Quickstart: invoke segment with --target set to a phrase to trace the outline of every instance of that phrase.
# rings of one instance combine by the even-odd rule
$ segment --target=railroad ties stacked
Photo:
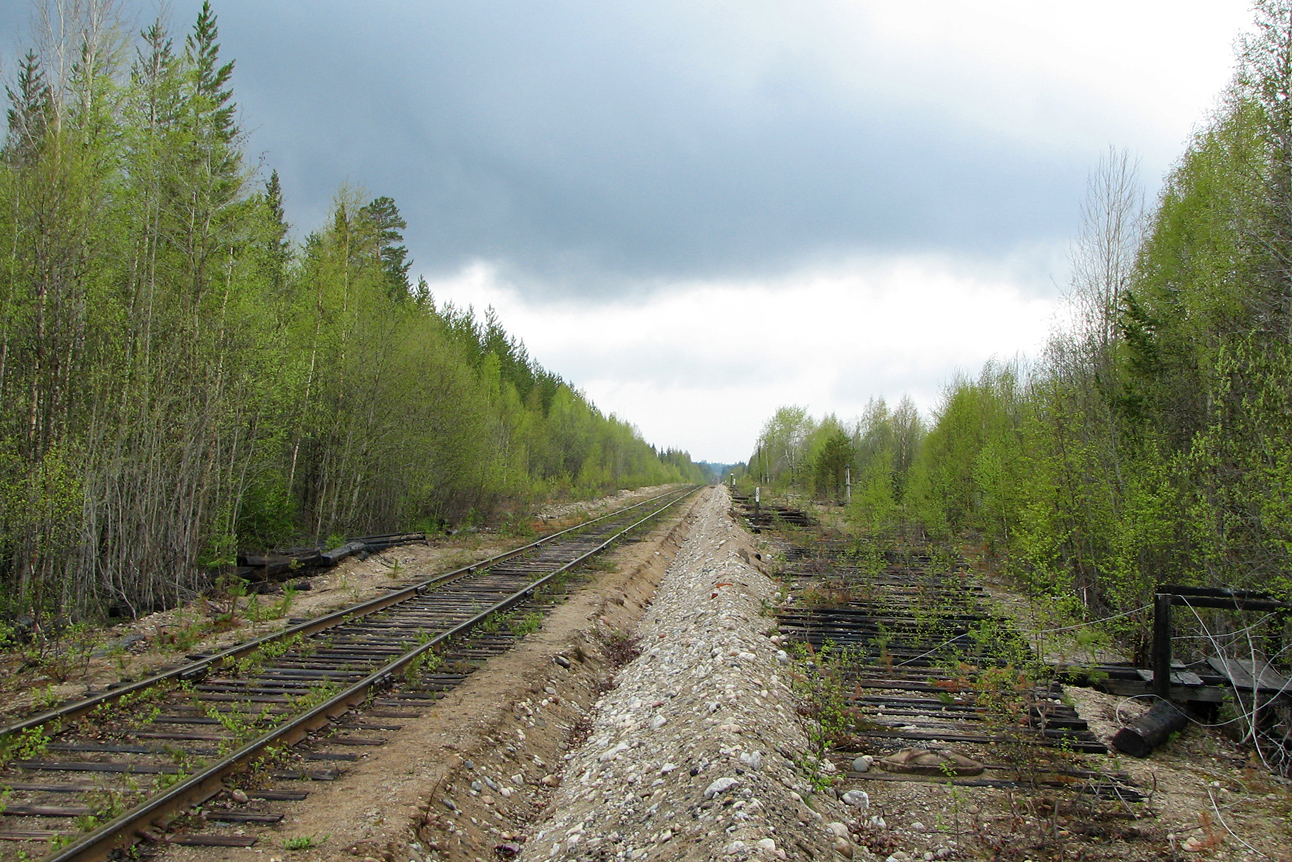
[[[764,533],[772,532],[786,559],[778,574],[789,586],[789,599],[776,612],[784,644],[805,654],[808,672],[838,673],[852,726],[845,740],[838,740],[832,758],[852,779],[952,781],[956,784],[993,787],[1054,786],[1132,802],[1141,798],[1125,774],[1086,769],[1081,754],[1107,754],[1107,748],[1088,729],[1014,627],[991,610],[962,562],[932,559],[926,552],[895,556],[831,535],[804,511],[737,498],[752,526]],[[863,754],[876,764],[862,773],[852,767]]]
[[[563,573],[648,523],[693,491],[687,488],[656,497],[479,564],[427,580],[394,593],[216,655],[91,700],[68,705],[4,729],[0,793],[0,858],[94,859],[142,839],[162,840],[155,823],[168,821],[179,830],[163,840],[191,845],[252,846],[257,837],[243,833],[247,824],[272,824],[282,819],[281,803],[306,799],[310,781],[333,780],[368,746],[378,746],[405,720],[416,718],[490,656],[506,651],[518,636],[496,621],[501,614],[535,613],[563,587]],[[255,766],[265,789],[221,794],[225,778]]]

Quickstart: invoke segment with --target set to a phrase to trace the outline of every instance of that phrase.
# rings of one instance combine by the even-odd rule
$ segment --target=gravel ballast
[[[808,739],[795,708],[787,658],[776,643],[774,618],[765,612],[776,591],[743,531],[733,520],[726,490],[714,487],[699,506],[695,527],[673,562],[636,633],[641,654],[621,669],[613,688],[596,702],[586,743],[568,754],[561,784],[551,800],[549,820],[534,826],[520,859],[532,861],[556,859],[625,859],[870,858],[869,852],[848,842],[839,821],[862,814],[825,793],[810,797]]]

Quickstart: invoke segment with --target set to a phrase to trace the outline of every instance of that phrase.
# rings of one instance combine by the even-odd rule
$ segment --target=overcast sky
[[[216,0],[223,57],[236,60],[234,87],[251,153],[279,171],[298,236],[320,225],[343,182],[395,199],[408,222],[407,246],[438,300],[494,308],[539,361],[660,445],[687,449],[697,459],[734,462],[749,456],[762,423],[783,403],[853,419],[872,395],[895,403],[907,393],[928,413],[955,372],[977,373],[986,359],[1036,353],[1052,324],[1088,175],[1110,144],[1138,155],[1149,198],[1232,74],[1233,41],[1251,17],[1243,0],[1121,2],[694,2],[286,2]],[[25,33],[29,7],[20,0],[0,3],[6,81]],[[177,43],[196,16],[200,2],[177,0],[169,8]],[[139,27],[155,15],[155,4],[131,1],[123,8]]]

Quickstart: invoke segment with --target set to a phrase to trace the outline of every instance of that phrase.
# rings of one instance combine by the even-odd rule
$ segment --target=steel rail
[[[346,608],[287,627],[280,631],[242,642],[219,652],[123,686],[116,687],[84,699],[71,702],[0,728],[0,741],[20,732],[58,721],[66,723],[87,714],[102,704],[115,702],[124,696],[170,681],[195,681],[204,677],[221,662],[242,658],[271,643],[300,635],[309,636],[329,628],[364,617],[425,593],[433,587],[439,587],[529,552],[557,539],[655,502],[678,492],[672,490],[637,503],[553,533],[531,543],[408,586]]]
[[[155,824],[164,825],[163,820],[168,814],[199,804],[219,792],[224,778],[242,769],[248,761],[267,748],[278,745],[291,745],[366,699],[371,691],[393,680],[394,676],[429,651],[451,639],[467,633],[493,614],[505,611],[533,595],[534,591],[612,544],[696,492],[700,486],[693,486],[681,492],[672,491],[612,513],[619,516],[668,497],[672,498],[640,519],[621,529],[599,544],[467,620],[433,638],[369,674],[332,698],[249,742],[225,758],[184,779],[47,857],[43,862],[87,862],[106,858],[112,851],[137,842],[137,833]],[[545,541],[572,530],[548,536]]]

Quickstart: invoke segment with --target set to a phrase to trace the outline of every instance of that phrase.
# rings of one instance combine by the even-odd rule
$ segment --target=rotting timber
[[[780,572],[791,592],[777,612],[780,635],[805,653],[809,673],[836,673],[851,726],[830,755],[838,767],[855,780],[927,780],[988,787],[1056,786],[1129,802],[1142,798],[1127,776],[1088,769],[1080,755],[1106,753],[1106,747],[1088,729],[1009,622],[992,613],[963,564],[922,553],[871,555],[825,530],[801,510],[736,497],[736,502],[762,531],[774,530],[786,560]],[[940,766],[923,769],[905,765],[920,750],[931,750]],[[852,769],[855,757],[870,754],[877,763],[863,773]],[[982,769],[963,767],[965,757]],[[886,758],[893,771],[880,766]]]
[[[292,789],[248,793],[243,805],[219,806],[194,822],[186,812],[225,789],[223,781],[257,763],[278,780],[333,780],[363,745],[381,745],[380,733],[398,729],[400,719],[414,717],[473,670],[482,659],[506,650],[516,637],[496,621],[505,613],[535,607],[538,594],[557,588],[565,574],[614,543],[635,534],[696,490],[688,488],[671,491],[493,558],[199,660],[132,685],[59,708],[0,730],[7,753],[0,780],[7,793],[0,828],[0,857],[8,856],[5,846],[30,854],[54,846],[48,861],[100,859],[141,839],[160,839],[159,826],[181,830],[166,839],[178,843],[249,846],[256,838],[203,829],[211,821],[227,824],[272,823],[282,818],[264,803],[303,797],[308,791]]]

